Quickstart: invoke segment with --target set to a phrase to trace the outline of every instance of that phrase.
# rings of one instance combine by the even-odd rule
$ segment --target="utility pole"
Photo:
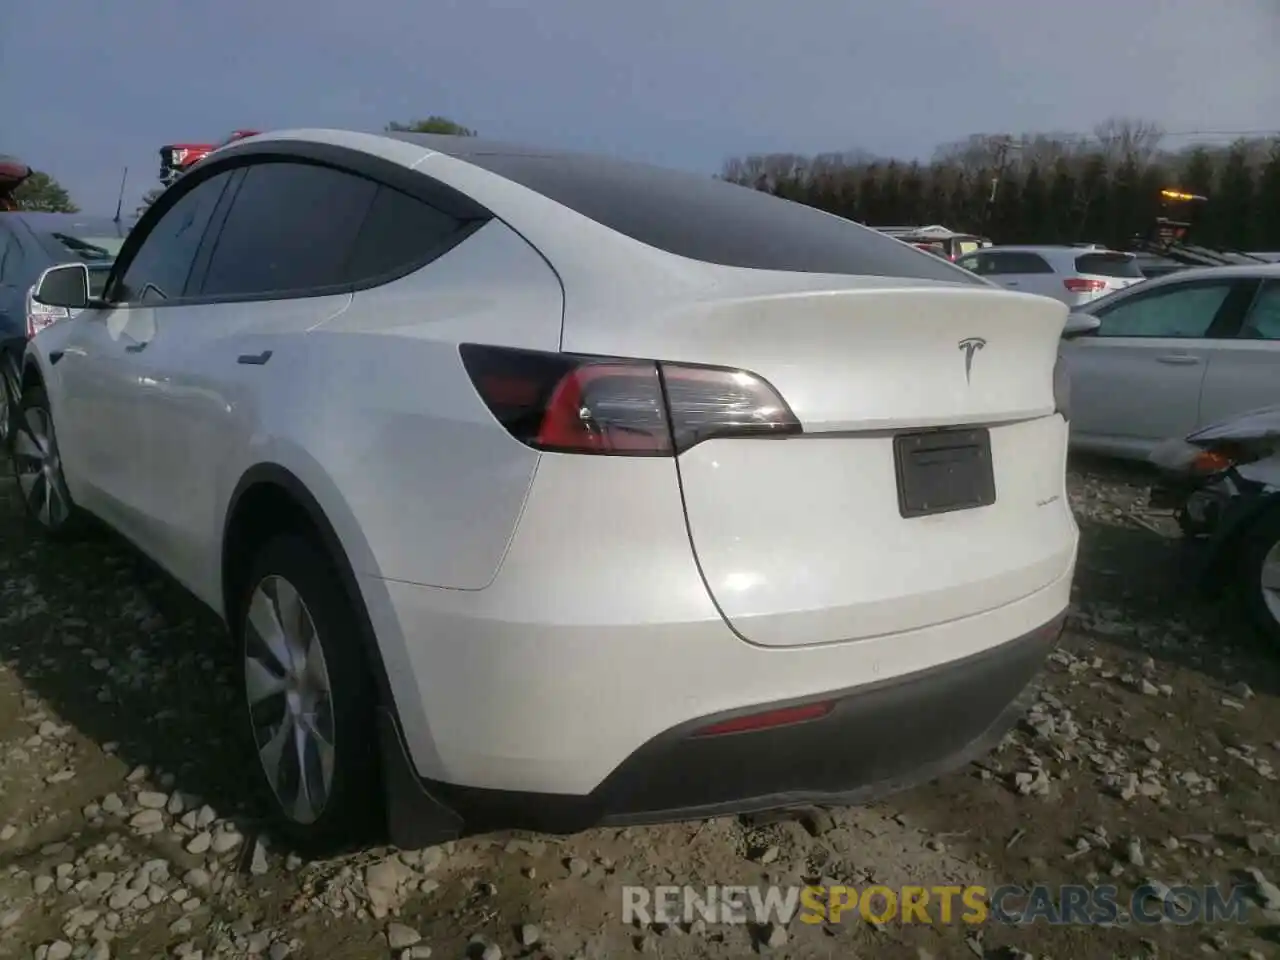
[[[999,186],[1009,164],[1009,156],[1011,151],[1021,148],[1022,144],[1015,144],[1010,136],[1005,135],[996,142],[995,149],[994,163],[995,167],[991,181],[991,188],[984,211],[982,222],[982,234],[986,236],[993,215],[998,193]]]

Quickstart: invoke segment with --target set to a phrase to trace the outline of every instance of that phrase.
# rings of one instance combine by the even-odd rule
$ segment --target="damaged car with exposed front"
[[[1203,428],[1182,439],[1172,439],[1156,447],[1148,458],[1158,471],[1148,499],[1151,508],[1169,510],[1189,542],[1189,572],[1195,585],[1213,597],[1232,591],[1256,629],[1266,638],[1280,645],[1280,405],[1255,410]]]

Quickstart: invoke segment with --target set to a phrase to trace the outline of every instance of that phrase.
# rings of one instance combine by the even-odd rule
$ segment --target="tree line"
[[[1090,134],[1032,133],[1017,136],[981,134],[940,146],[928,162],[887,158],[856,150],[810,156],[782,153],[729,158],[718,176],[871,225],[939,224],[988,236],[998,243],[1048,243],[1097,242],[1123,248],[1134,235],[1146,232],[1161,212],[1160,190],[1174,188],[1210,198],[1195,215],[1193,241],[1209,246],[1247,250],[1280,250],[1280,137],[1241,139],[1227,146],[1196,144],[1175,149],[1157,124],[1118,117],[1098,125]],[[78,210],[65,190],[47,174],[37,173],[16,192],[20,208],[74,212]],[[442,116],[388,124],[386,130],[475,136],[477,132]],[[139,213],[163,190],[149,190]]]
[[[1227,146],[1194,145],[1170,150],[1158,125],[1116,118],[1098,126],[1090,136],[1064,134],[978,135],[939,147],[929,163],[878,157],[859,151],[818,155],[772,154],[730,158],[719,176],[873,226],[935,224],[986,235],[997,243],[1057,243],[1096,242],[1123,249],[1134,235],[1146,234],[1162,211],[1161,189],[1176,189],[1209,198],[1192,215],[1192,242],[1223,249],[1280,250],[1280,137],[1241,139]]]

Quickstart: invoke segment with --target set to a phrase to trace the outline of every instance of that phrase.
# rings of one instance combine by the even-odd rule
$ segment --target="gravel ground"
[[[1280,863],[1275,767],[1280,767],[1280,658],[1245,631],[1229,602],[1210,607],[1179,588],[1177,540],[1170,520],[1146,513],[1136,477],[1103,464],[1076,466],[1070,484],[1084,539],[1070,630],[1043,677],[1043,691],[1026,725],[981,763],[872,807],[586,833],[570,838],[494,834],[408,854],[379,848],[308,864],[271,844],[251,818],[253,772],[239,734],[229,658],[216,620],[109,537],[59,548],[32,542],[20,520],[15,487],[0,480],[0,955],[43,958],[267,956],[271,958],[460,957],[733,957],[761,953],[782,957],[1019,957],[1276,956],[1280,930]],[[1125,892],[1144,882],[1249,883],[1254,905],[1247,924],[1084,927],[869,924],[856,919],[838,925],[641,927],[623,925],[621,885],[799,883],[823,878],[842,883],[1115,883]]]

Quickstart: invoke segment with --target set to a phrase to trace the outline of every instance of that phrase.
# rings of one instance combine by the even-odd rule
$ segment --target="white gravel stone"
[[[144,809],[135,814],[130,820],[129,825],[138,832],[156,832],[164,827],[164,814],[158,809]]]
[[[212,838],[211,849],[216,854],[226,853],[238,847],[243,842],[243,837],[234,828],[217,832]]]
[[[390,923],[387,928],[386,934],[389,947],[393,950],[401,950],[412,946],[420,942],[421,937],[418,931],[404,924],[398,923]]]
[[[169,799],[167,795],[163,793],[154,791],[142,791],[137,796],[137,802],[139,806],[145,809],[156,810],[162,810],[167,806]]]

